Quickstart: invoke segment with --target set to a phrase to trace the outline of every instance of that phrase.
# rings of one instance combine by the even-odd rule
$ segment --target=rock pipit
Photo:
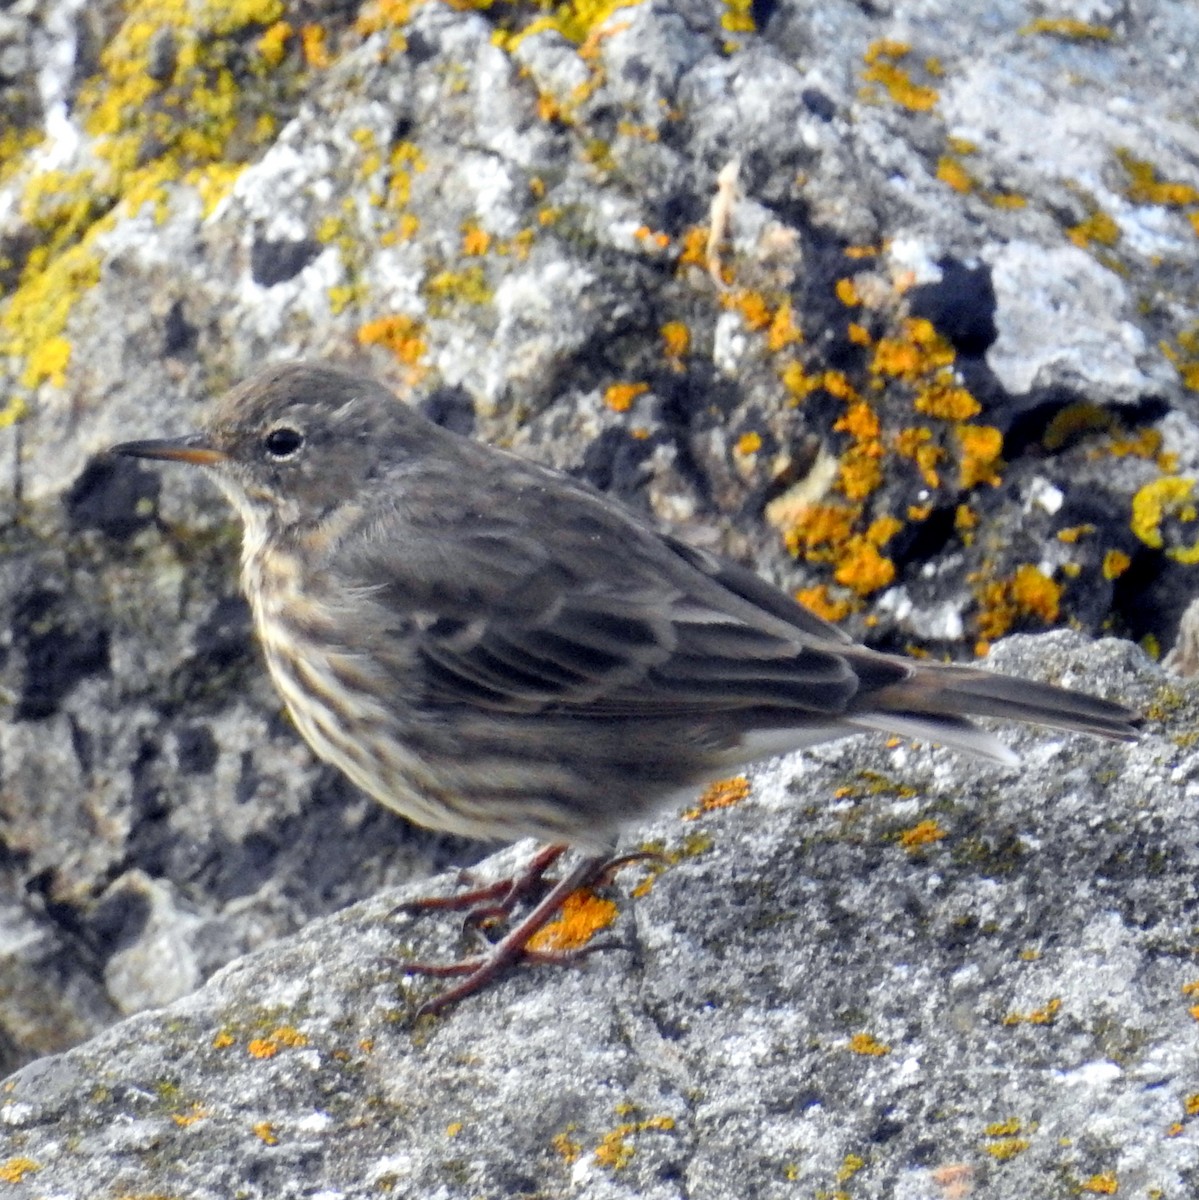
[[[479,958],[424,972],[466,977],[424,1007],[431,1012],[472,991],[526,952],[526,944],[571,891],[602,874],[616,834],[709,781],[758,760],[869,729],[924,738],[1008,764],[1016,757],[970,717],[1003,718],[1129,740],[1139,721],[1132,709],[1087,695],[967,667],[923,662],[875,652],[823,621],[748,570],[665,535],[644,518],[577,480],[435,426],[377,383],[316,364],[268,366],[222,399],[200,433],[175,440],[132,442],[114,448],[121,454],[198,464],[222,487],[245,522],[242,579],[273,680],[311,748],[379,801],[417,824],[472,837],[511,840],[530,835],[550,843],[517,880],[470,896],[489,914],[537,894],[542,872],[571,844],[588,855]]]

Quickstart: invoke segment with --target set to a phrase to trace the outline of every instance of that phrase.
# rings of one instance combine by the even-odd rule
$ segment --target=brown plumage
[[[209,470],[245,520],[243,579],[272,676],[300,730],[314,749],[384,804],[417,823],[475,837],[514,839],[526,835],[598,850],[609,847],[618,830],[687,795],[696,785],[758,759],[868,729],[923,737],[999,761],[1014,762],[1012,752],[971,718],[1002,718],[1128,740],[1136,737],[1137,715],[1124,706],[1075,692],[962,666],[941,665],[872,652],[749,571],[660,533],[650,522],[581,482],[435,426],[374,382],[318,365],[294,363],[268,367],[223,398],[199,434],[175,441],[128,443],[119,453],[192,462]]]

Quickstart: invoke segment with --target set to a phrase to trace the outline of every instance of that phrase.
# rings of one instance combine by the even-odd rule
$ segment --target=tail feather
[[[853,723],[905,734],[909,728],[921,727],[917,735],[999,761],[1010,762],[1012,753],[997,739],[974,726],[967,718],[988,718],[1033,724],[1124,741],[1137,741],[1142,718],[1134,709],[1081,692],[968,667],[920,663],[906,680],[883,688],[862,699],[870,710],[852,714]]]
[[[856,715],[846,723],[856,727],[923,741],[929,741],[1006,766],[1018,766],[1021,757],[998,737],[962,717],[888,711],[884,713]]]

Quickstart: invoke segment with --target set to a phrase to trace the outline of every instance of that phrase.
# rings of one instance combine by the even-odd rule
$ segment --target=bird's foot
[[[460,982],[420,1005],[416,1016],[438,1013],[459,1000],[482,989],[514,963],[565,965],[599,949],[610,948],[617,943],[605,942],[550,949],[530,945],[573,893],[610,879],[617,870],[633,862],[659,856],[649,852],[639,852],[608,858],[601,856],[589,857],[550,887],[544,877],[545,871],[566,851],[565,845],[551,845],[540,851],[521,872],[507,880],[446,899],[419,900],[403,907],[410,912],[431,909],[467,909],[465,923],[476,928],[510,915],[517,903],[540,892],[545,892],[531,910],[496,942],[487,942],[484,953],[449,964],[401,963],[403,972],[438,978],[462,978]]]

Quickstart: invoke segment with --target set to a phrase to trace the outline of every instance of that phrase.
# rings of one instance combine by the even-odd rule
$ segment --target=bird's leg
[[[593,944],[562,950],[532,949],[529,942],[549,923],[572,893],[594,884],[609,881],[615,872],[630,863],[663,857],[653,851],[639,851],[613,857],[589,856],[548,890],[527,915],[495,943],[487,943],[484,953],[450,964],[404,963],[401,968],[407,973],[446,978],[465,976],[461,982],[423,1004],[416,1015],[433,1014],[487,985],[507,967],[520,960],[534,964],[565,964],[612,943]],[[473,926],[497,916],[508,916],[517,902],[532,895],[545,882],[543,873],[563,854],[567,847],[555,844],[541,849],[520,873],[502,883],[442,902],[419,902],[413,907],[454,908],[471,906],[465,920]]]
[[[509,914],[518,901],[531,895],[544,881],[544,873],[568,848],[563,844],[551,844],[540,850],[518,873],[489,885],[465,891],[446,897],[422,897],[406,902],[395,910],[413,913],[431,910],[467,911],[466,922],[472,924]]]
[[[465,976],[461,982],[423,1003],[417,1011],[417,1016],[434,1014],[488,985],[507,967],[524,957],[539,963],[565,963],[578,958],[588,947],[567,951],[526,951],[528,943],[551,919],[573,892],[590,884],[606,871],[609,860],[602,856],[588,857],[556,883],[532,910],[484,954],[450,964],[403,964],[404,972],[442,978]],[[557,852],[550,861],[559,856],[565,847],[549,847]],[[545,870],[545,863],[538,875]]]

